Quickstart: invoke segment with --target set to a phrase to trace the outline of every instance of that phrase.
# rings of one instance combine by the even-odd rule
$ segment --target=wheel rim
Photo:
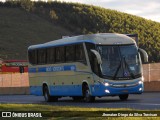
[[[86,94],[85,95],[86,101],[89,101],[90,97],[90,91],[88,90],[86,90]]]
[[[44,97],[46,101],[48,101],[48,97],[47,90],[45,90]]]

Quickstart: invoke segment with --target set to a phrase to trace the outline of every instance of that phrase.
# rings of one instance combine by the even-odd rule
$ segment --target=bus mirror
[[[142,53],[143,57],[143,58],[144,61],[142,62],[147,63],[148,61],[148,56],[147,52],[143,49],[139,48],[139,52]]]
[[[102,64],[101,56],[100,55],[96,50],[91,49],[91,52],[96,56],[98,63],[98,64]]]

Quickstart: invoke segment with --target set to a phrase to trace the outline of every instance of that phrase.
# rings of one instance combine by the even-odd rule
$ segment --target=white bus
[[[137,47],[135,40],[127,36],[122,34],[108,33],[99,33],[101,34],[79,35],[81,36],[67,37],[62,39],[56,40],[49,42],[43,44],[33,45],[28,48],[29,70],[30,92],[34,95],[43,95],[47,102],[53,101],[57,101],[61,97],[65,97],[69,96],[76,100],[82,99],[87,102],[93,102],[95,99],[95,97],[112,96],[118,96],[122,100],[127,100],[129,94],[141,94],[144,88],[143,86],[142,65],[141,61],[140,52],[141,52],[146,63],[148,59],[147,53],[143,50]]]

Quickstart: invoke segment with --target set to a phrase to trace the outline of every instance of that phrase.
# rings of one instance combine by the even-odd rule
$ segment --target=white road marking
[[[144,105],[157,106],[157,105],[160,106],[160,104],[147,103],[112,103],[112,105],[117,105],[115,104],[124,105]],[[111,104],[109,103],[104,103],[107,104]],[[100,104],[101,104],[101,103],[100,102]]]

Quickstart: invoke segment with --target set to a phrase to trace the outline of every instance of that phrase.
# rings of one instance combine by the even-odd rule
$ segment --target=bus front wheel
[[[44,86],[43,93],[44,97],[46,102],[53,102],[58,101],[58,97],[56,97],[50,96],[49,91],[47,86]]]
[[[128,99],[128,96],[130,95],[126,94],[122,94],[124,95],[119,95],[120,100],[124,100],[123,101]]]
[[[86,85],[83,91],[84,93],[84,98],[85,102],[94,102],[95,101],[95,97],[93,95],[92,97],[88,86],[89,85]]]

